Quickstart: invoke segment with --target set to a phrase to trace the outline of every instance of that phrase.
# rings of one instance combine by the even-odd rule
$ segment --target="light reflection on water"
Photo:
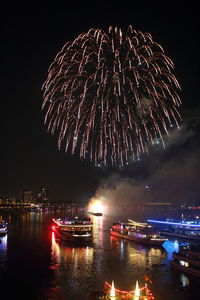
[[[168,260],[172,260],[173,253],[176,252],[176,254],[179,250],[179,242],[176,240],[167,240],[163,245],[163,246],[166,251]]]
[[[57,294],[55,296],[55,289],[53,289],[54,299],[61,299],[67,297],[63,293],[58,287],[63,286],[64,280],[65,282],[64,291],[68,285],[69,289],[68,296],[75,297],[72,295],[77,295],[76,298],[80,297],[80,290],[84,284],[83,296],[83,300],[84,298],[85,289],[87,285],[87,278],[91,277],[92,270],[94,257],[94,251],[93,247],[87,245],[83,246],[79,245],[75,246],[66,242],[57,240],[54,232],[52,232],[51,260],[51,269],[55,271],[55,282]],[[47,297],[52,297],[51,292]],[[86,282],[84,281],[86,277]]]
[[[194,299],[189,297],[193,288],[198,289],[198,285],[187,276],[169,268],[173,252],[177,252],[179,245],[178,241],[169,240],[164,243],[163,247],[150,247],[137,243],[110,236],[109,231],[112,223],[116,221],[116,215],[114,218],[105,216],[101,217],[91,216],[94,225],[93,236],[93,243],[85,245],[75,245],[57,240],[55,234],[51,229],[51,219],[54,215],[52,211],[50,214],[36,213],[26,214],[9,218],[9,232],[7,236],[1,238],[2,242],[0,245],[0,280],[6,273],[6,268],[8,268],[9,275],[12,271],[14,278],[23,278],[23,287],[33,280],[37,281],[31,285],[33,296],[29,295],[28,299],[41,300],[88,300],[91,292],[103,289],[104,281],[115,281],[116,288],[130,290],[134,288],[136,280],[139,280],[139,285],[144,286],[144,276],[147,275],[152,281],[151,288],[157,300],[167,300],[172,299],[179,300]],[[23,291],[25,296],[24,288],[18,292],[23,296]],[[25,276],[28,269],[29,276]]]
[[[56,233],[52,232],[52,262],[57,263],[55,264],[60,264],[64,262],[72,266],[71,272],[75,277],[80,275],[77,272],[81,267],[82,262],[85,266],[93,263],[93,248],[88,246],[80,247],[75,247],[66,245],[66,242],[61,243],[63,242],[56,241],[55,234]],[[84,272],[84,268],[82,271]]]
[[[2,278],[6,268],[7,252],[7,245],[8,235],[6,234],[5,236],[1,236],[0,239],[0,279]]]
[[[1,254],[5,254],[7,249],[7,242],[8,236],[6,233],[6,235],[1,237],[0,240],[1,238],[0,248]]]
[[[182,287],[186,287],[189,286],[190,282],[188,277],[184,274],[180,274],[180,278],[182,285]]]

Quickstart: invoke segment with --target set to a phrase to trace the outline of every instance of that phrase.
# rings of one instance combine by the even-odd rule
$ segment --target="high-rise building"
[[[42,186],[40,190],[39,192],[38,190],[37,196],[37,200],[35,200],[39,203],[44,202],[42,203],[47,202],[49,201],[48,194],[48,190],[46,186]]]
[[[41,192],[38,192],[36,198],[36,202],[39,203],[42,201],[41,198],[42,197]]]
[[[41,192],[41,198],[43,202],[49,201],[48,200],[48,192],[47,187],[43,186]]]
[[[38,202],[47,202],[48,200],[48,191],[47,187],[43,186],[42,186],[41,190],[37,193],[37,198]]]
[[[26,203],[33,203],[33,191],[23,191],[23,202]]]

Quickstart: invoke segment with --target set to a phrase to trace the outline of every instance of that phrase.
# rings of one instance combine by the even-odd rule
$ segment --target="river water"
[[[199,299],[200,289],[200,280],[185,275],[175,270],[171,269],[170,262],[173,251],[177,251],[178,247],[178,242],[174,240],[166,241],[162,247],[151,247],[110,236],[109,230],[113,223],[119,220],[120,216],[114,215],[107,215],[100,217],[92,217],[94,226],[93,241],[90,245],[74,245],[66,242],[62,243],[57,240],[51,227],[51,221],[53,216],[72,215],[76,215],[81,214],[76,212],[51,212],[33,212],[16,215],[3,216],[9,222],[9,231],[6,236],[0,237],[1,241],[0,246],[0,299],[53,300],[89,300],[91,292],[103,290],[105,281],[110,282],[114,280],[116,288],[123,290],[131,290],[135,288],[136,280],[138,280],[140,286],[144,286],[145,282],[145,276],[151,280],[147,282],[156,300],[194,300]]]

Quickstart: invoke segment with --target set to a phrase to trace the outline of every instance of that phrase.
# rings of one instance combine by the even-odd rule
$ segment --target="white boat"
[[[63,240],[80,241],[91,241],[93,236],[93,225],[90,218],[80,218],[76,217],[74,218],[66,218],[62,219],[60,218],[56,219],[52,218],[53,224],[52,229],[53,229],[59,238]]]
[[[132,220],[129,219],[127,223],[121,223],[123,222],[115,223],[114,223],[110,231],[110,234],[124,239],[131,240],[137,242],[153,245],[162,245],[167,239],[159,235],[159,233],[154,230],[153,230],[152,226],[146,223],[136,222]]]
[[[200,224],[199,220],[176,220],[169,218],[171,219],[150,219],[146,221],[151,225],[157,230],[164,236],[175,237],[180,239],[191,240],[192,240],[200,242]]]
[[[0,224],[0,233],[1,237],[2,235],[6,235],[8,231],[7,224],[5,221],[1,221]]]

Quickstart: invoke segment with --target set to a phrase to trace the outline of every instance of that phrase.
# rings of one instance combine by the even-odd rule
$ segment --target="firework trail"
[[[125,32],[116,27],[110,27],[108,33],[98,29],[91,29],[86,33],[82,33],[73,41],[67,42],[55,58],[48,71],[48,76],[43,85],[43,103],[42,107],[46,112],[45,121],[48,125],[48,130],[53,135],[58,133],[58,148],[64,141],[65,151],[73,154],[78,153],[81,158],[89,159],[97,165],[125,165],[131,157],[138,160],[142,153],[147,153],[150,144],[154,144],[156,140],[161,140],[164,146],[163,136],[168,133],[169,128],[174,125],[178,126],[181,118],[177,108],[182,104],[177,92],[180,88],[179,84],[172,72],[174,67],[171,59],[165,55],[163,48],[158,43],[154,41],[149,33],[134,30],[130,25]]]

